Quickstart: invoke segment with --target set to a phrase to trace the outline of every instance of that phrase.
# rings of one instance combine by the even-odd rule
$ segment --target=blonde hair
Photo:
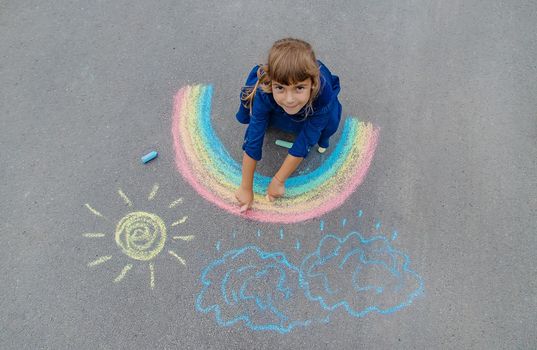
[[[320,90],[320,72],[314,52],[310,44],[300,39],[288,38],[284,38],[275,42],[269,51],[268,56],[268,63],[259,65],[257,72],[258,80],[254,86],[245,86],[242,90],[241,100],[245,102],[244,106],[250,110],[251,116],[254,97],[259,85],[265,93],[272,93],[272,81],[287,85],[293,85],[310,78],[312,82],[311,93],[308,101],[305,106],[305,117],[314,112],[312,105]]]

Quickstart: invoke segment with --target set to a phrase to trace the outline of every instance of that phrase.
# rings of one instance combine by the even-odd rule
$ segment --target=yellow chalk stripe
[[[177,258],[182,265],[186,266],[186,262],[183,258],[179,256],[174,252],[170,250],[169,253],[171,255]]]
[[[105,218],[102,214],[93,208],[87,203],[84,205],[95,215],[99,217],[101,217]]]
[[[184,217],[180,219],[180,220],[173,223],[172,224],[171,226],[176,226],[180,224],[182,224],[187,220],[188,216],[184,216]]]
[[[148,200],[152,200],[155,196],[159,188],[159,186],[156,182],[156,184],[154,184],[151,192],[149,195]]]
[[[105,237],[105,234],[103,233],[87,233],[83,234],[84,237],[91,238],[98,238]]]
[[[183,202],[183,198],[180,198],[176,200],[169,205],[169,208],[173,208],[179,204]]]
[[[114,283],[118,283],[119,282],[124,278],[126,274],[133,266],[132,264],[127,264],[122,270],[120,274],[114,279]]]
[[[133,205],[132,203],[125,193],[120,189],[118,189],[118,193],[124,201],[128,206],[132,206]]]
[[[111,256],[103,256],[87,264],[88,267],[90,267],[98,265],[103,263],[111,259],[113,257]]]
[[[174,239],[178,240],[177,239],[185,241],[190,241],[194,239],[196,237],[193,235],[188,235],[186,236],[173,236],[173,240]]]
[[[155,285],[154,272],[154,267],[153,263],[149,263],[150,275],[150,285],[151,289],[154,289]]]

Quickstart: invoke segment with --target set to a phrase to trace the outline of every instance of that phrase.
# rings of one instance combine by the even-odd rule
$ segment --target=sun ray
[[[99,238],[107,236],[103,233],[86,233],[82,235],[85,237],[90,238]]]
[[[132,264],[127,264],[122,270],[120,274],[114,279],[114,283],[118,283],[119,282],[124,278],[126,274],[133,266]]]
[[[85,205],[88,209],[89,210],[95,215],[99,217],[101,217],[105,219],[107,218],[104,216],[99,212],[93,208],[87,203]]]
[[[173,208],[179,204],[183,202],[183,198],[181,198],[183,197],[179,198],[173,202],[169,205],[169,208]]]
[[[150,264],[149,262],[150,276],[150,285],[151,289],[154,289],[155,285],[154,268],[154,266],[152,262]]]
[[[103,263],[111,259],[113,257],[111,256],[103,256],[87,264],[88,267],[92,267]]]
[[[148,197],[148,200],[151,201],[156,195],[159,188],[159,184],[157,183],[156,182],[153,186],[152,190]]]
[[[186,266],[186,262],[182,257],[178,256],[175,252],[170,250],[169,253],[171,255],[178,259],[179,261],[182,265]]]
[[[118,189],[118,193],[124,201],[128,206],[132,206],[133,205],[131,201],[124,192],[120,189]]]
[[[172,224],[171,226],[176,226],[180,224],[182,224],[187,220],[188,216],[184,216],[184,217],[180,219],[180,220],[173,223]]]
[[[193,235],[189,235],[185,236],[173,236],[173,239],[177,240],[190,241],[194,239],[196,237]]]

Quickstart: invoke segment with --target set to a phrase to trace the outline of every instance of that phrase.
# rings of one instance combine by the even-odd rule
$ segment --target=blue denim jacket
[[[341,117],[341,105],[338,100],[337,96],[340,90],[339,80],[338,76],[333,75],[322,62],[318,61],[320,72],[320,88],[319,93],[312,105],[314,112],[304,119],[304,108],[295,115],[289,115],[277,104],[271,93],[265,93],[259,86],[254,97],[252,113],[244,106],[242,101],[236,116],[238,121],[248,125],[244,138],[243,149],[250,157],[258,161],[262,158],[262,147],[265,133],[269,125],[297,135],[292,147],[288,153],[297,157],[306,157],[312,147],[318,143],[323,131],[330,129],[334,132],[337,128]],[[254,86],[257,81],[257,71],[260,66],[255,66],[249,74],[245,86]]]

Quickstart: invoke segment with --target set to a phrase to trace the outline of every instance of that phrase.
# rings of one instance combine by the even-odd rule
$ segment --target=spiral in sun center
[[[166,227],[162,219],[157,215],[145,212],[131,212],[121,219],[117,225],[115,235],[115,240],[117,244],[127,256],[137,260],[147,261],[152,259],[160,253],[164,246],[166,238]]]

